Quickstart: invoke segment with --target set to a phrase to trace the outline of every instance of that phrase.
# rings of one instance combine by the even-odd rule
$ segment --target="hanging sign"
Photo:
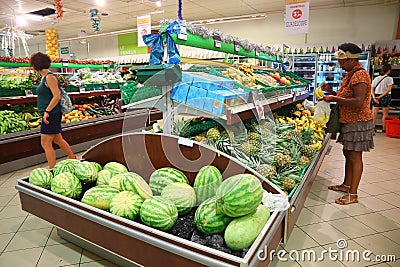
[[[214,38],[214,47],[217,48],[221,48],[221,36],[220,36],[216,34],[215,34],[213,38]]]
[[[145,35],[151,34],[151,16],[149,15],[145,15],[143,16],[138,16],[137,18],[137,22],[138,40],[138,47],[147,46],[144,42],[142,37]]]
[[[309,17],[309,0],[286,0],[286,13],[285,20],[286,30],[286,34],[301,34],[308,33]]]

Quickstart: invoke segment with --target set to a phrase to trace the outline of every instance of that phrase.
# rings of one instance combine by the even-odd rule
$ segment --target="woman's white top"
[[[375,88],[375,94],[382,94],[387,90],[388,86],[393,85],[394,83],[393,78],[387,75],[380,75],[374,79],[372,83],[372,87]],[[375,85],[379,84],[378,85],[378,86]],[[389,94],[391,93],[390,91]]]

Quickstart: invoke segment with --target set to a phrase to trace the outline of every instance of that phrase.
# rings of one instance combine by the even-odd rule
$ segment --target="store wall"
[[[399,4],[393,5],[382,5],[358,7],[333,8],[327,9],[310,10],[309,27],[309,34],[290,35],[286,35],[285,30],[284,17],[283,13],[268,14],[266,19],[243,22],[239,22],[209,25],[207,27],[221,30],[221,31],[250,41],[254,43],[259,43],[269,45],[277,45],[281,46],[284,43],[292,46],[296,46],[300,47],[309,45],[332,44],[336,44],[349,41],[360,43],[370,43],[379,40],[391,40],[395,38],[397,29],[397,23],[399,15]]]

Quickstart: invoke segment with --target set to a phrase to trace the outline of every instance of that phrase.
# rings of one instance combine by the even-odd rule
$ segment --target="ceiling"
[[[178,0],[162,0],[162,7],[156,7],[155,0],[105,0],[104,7],[96,6],[95,0],[62,0],[64,8],[64,17],[56,23],[56,14],[45,17],[39,16],[34,16],[35,20],[29,19],[27,25],[19,28],[36,36],[30,40],[30,43],[44,40],[43,31],[47,28],[55,28],[58,33],[58,38],[61,39],[77,37],[80,31],[83,30],[89,35],[95,34],[91,27],[89,10],[96,8],[102,13],[107,13],[107,16],[101,16],[100,28],[102,33],[136,28],[136,17],[153,12],[162,12],[164,13],[152,14],[152,24],[157,26],[162,18],[177,18]],[[285,8],[285,0],[232,0],[228,1],[202,0],[182,0],[182,11],[183,19],[189,21],[263,13],[267,13],[283,12]],[[50,0],[0,0],[0,27],[4,27],[4,25],[16,25],[15,20],[17,16],[26,16],[27,13],[45,8],[54,8],[54,1]],[[398,3],[400,0],[311,0],[310,5],[311,9],[316,9],[365,5],[388,4]]]

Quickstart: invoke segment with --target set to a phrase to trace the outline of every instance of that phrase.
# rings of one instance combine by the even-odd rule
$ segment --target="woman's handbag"
[[[330,112],[330,114],[328,122],[326,124],[326,132],[331,133],[336,133],[340,132],[341,128],[341,123],[339,123],[339,105],[337,104],[335,104],[332,108]]]

